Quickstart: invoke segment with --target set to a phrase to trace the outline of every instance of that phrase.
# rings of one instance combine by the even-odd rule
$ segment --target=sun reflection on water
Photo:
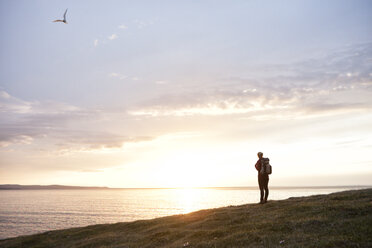
[[[200,193],[202,193],[200,189],[192,188],[181,188],[176,191],[178,201],[178,205],[181,211],[181,213],[186,214],[184,213],[189,213],[198,209],[199,202],[201,198],[202,194]]]

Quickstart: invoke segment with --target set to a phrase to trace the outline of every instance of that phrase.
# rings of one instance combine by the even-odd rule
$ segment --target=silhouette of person
[[[263,159],[263,154],[262,152],[258,152],[257,156],[259,158],[255,165],[256,170],[257,168],[258,174],[258,181],[260,192],[260,204],[263,204],[267,202],[268,194],[269,196],[269,191],[268,187],[269,177],[268,173],[266,173]]]

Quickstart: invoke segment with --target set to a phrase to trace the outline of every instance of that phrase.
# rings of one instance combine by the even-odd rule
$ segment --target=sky
[[[0,184],[52,184],[140,188],[147,187],[206,187],[257,186],[257,172],[254,167],[259,150],[269,159],[273,169],[269,184],[273,186],[303,186],[372,185],[372,2],[359,0],[271,1],[206,1],[179,0],[93,1],[0,0]],[[67,24],[52,21],[62,18],[67,7]]]

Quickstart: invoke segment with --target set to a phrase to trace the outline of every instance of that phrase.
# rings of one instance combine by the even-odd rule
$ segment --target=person
[[[267,202],[267,200],[269,193],[268,184],[269,180],[269,176],[267,172],[265,171],[265,167],[263,161],[263,154],[262,152],[258,152],[257,156],[259,158],[255,165],[256,170],[257,168],[258,174],[258,181],[260,192],[260,204],[263,204]]]

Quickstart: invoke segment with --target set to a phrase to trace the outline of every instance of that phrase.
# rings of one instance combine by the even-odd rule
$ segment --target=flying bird
[[[67,24],[66,18],[66,14],[68,9],[65,10],[67,11],[65,11],[63,20],[59,20],[59,19],[52,21],[55,22],[62,22],[66,24]]]

